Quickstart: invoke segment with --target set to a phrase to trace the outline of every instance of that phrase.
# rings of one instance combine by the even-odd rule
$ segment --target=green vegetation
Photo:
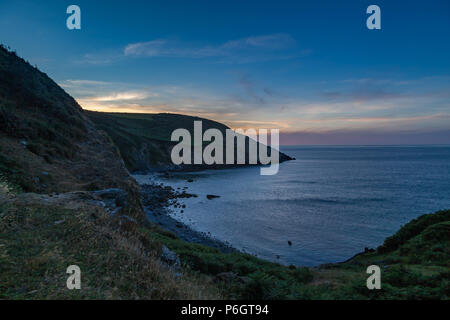
[[[409,240],[419,235],[431,226],[436,224],[440,222],[444,222],[448,220],[448,211],[440,211],[432,215],[423,215],[413,220],[407,224],[400,230],[392,236],[387,238],[382,246],[379,247],[379,252],[383,253],[387,252],[391,252],[403,245]],[[441,237],[441,239],[434,239],[440,241],[449,240],[450,233],[445,234],[444,226],[436,227],[436,237]],[[428,234],[429,240],[433,240]],[[438,230],[443,229],[442,232]]]
[[[182,128],[188,130],[191,134],[193,140],[194,125],[194,121],[202,121],[202,127],[203,131],[213,128],[220,130],[224,135],[228,127],[220,123],[210,120],[202,118],[176,114],[161,113],[157,114],[108,113],[85,111],[85,113],[98,129],[105,131],[111,138],[113,143],[117,146],[124,161],[127,167],[131,171],[144,170],[154,167],[172,165],[171,157],[170,153],[173,146],[178,143],[170,141],[172,132],[177,129]],[[280,162],[292,159],[290,157],[280,152]],[[188,169],[204,169],[207,167],[200,165],[193,165]],[[248,149],[248,137],[246,137],[246,159],[249,160]],[[224,165],[215,165],[213,168],[219,168],[224,167]],[[224,155],[226,151],[226,141],[224,144]],[[208,166],[208,170],[213,167]],[[237,144],[235,141],[235,149]]]
[[[218,291],[205,276],[186,273],[180,277],[159,262],[160,245],[145,234],[138,231],[133,223],[126,225],[110,217],[103,208],[84,206],[82,202],[76,209],[66,208],[64,203],[51,206],[30,201],[24,193],[22,200],[6,199],[0,195],[0,299],[207,299],[215,299],[220,298]],[[66,268],[74,263],[81,268],[82,290],[68,290],[66,286],[67,275]]]
[[[86,115],[96,124],[97,128],[104,131],[109,135],[120,151],[120,153],[129,171],[144,170],[151,167],[171,164],[170,153],[171,148],[176,144],[170,140],[171,134],[175,129],[184,128],[192,132],[194,121],[202,120],[203,129],[216,128],[224,132],[227,128],[226,126],[217,122],[196,117],[174,114],[141,114],[119,113],[103,113],[99,112],[85,111]]]
[[[250,299],[449,299],[450,261],[449,243],[450,209],[419,217],[401,229],[374,252],[361,253],[345,263],[329,264],[314,268],[285,266],[259,259],[251,255],[238,252],[224,254],[213,248],[180,240],[172,233],[153,225],[145,225],[113,218],[102,207],[88,204],[81,194],[74,202],[61,195],[59,200],[48,196],[23,193],[17,196],[1,183],[0,185],[0,232],[0,298],[19,299],[57,298],[108,299],[190,299],[213,298]],[[79,291],[66,290],[65,283],[67,277],[65,270],[71,263],[81,266],[83,289]],[[174,269],[164,266],[159,259],[163,244],[179,255],[182,264],[181,275]],[[382,290],[368,290],[366,286],[366,268],[374,264],[380,266]],[[387,242],[411,232],[415,234],[398,242],[396,249],[388,252],[383,251]]]
[[[73,147],[74,142],[85,139],[87,134],[87,130],[81,109],[76,102],[45,74],[31,66],[13,52],[11,52],[0,46],[0,104],[0,132],[19,138],[34,140],[27,147],[34,153],[43,156],[47,155],[49,159],[56,156],[71,158],[75,151]]]
[[[79,190],[91,190],[118,187],[127,191],[130,196],[129,203],[136,217],[141,217],[138,187],[125,168],[116,147],[112,144],[109,137],[95,129],[94,125],[87,119],[78,103],[46,75],[3,46],[0,47],[0,176],[15,192],[34,192],[41,193],[64,192]]]
[[[247,254],[239,253],[224,254],[215,249],[181,241],[169,232],[154,228],[150,233],[153,238],[163,243],[180,255],[182,260],[188,267],[206,274],[215,274],[223,272],[233,272],[242,277],[249,277],[244,283],[238,276],[232,284],[226,284],[224,293],[233,298],[256,299],[448,299],[450,291],[450,231],[450,210],[420,216],[402,228],[374,252],[363,253],[344,263],[330,264],[316,268],[288,267],[262,260]],[[382,268],[382,290],[368,290],[366,286],[366,268],[374,264]],[[395,250],[385,252],[386,245],[390,244],[392,238],[399,239]]]
[[[207,275],[215,275],[227,272],[231,272],[237,275],[232,283],[226,283],[226,289],[224,293],[230,296],[230,298],[255,299],[275,299],[294,298],[296,287],[312,280],[312,273],[310,269],[301,267],[289,267],[259,259],[251,255],[238,252],[225,254],[214,248],[182,241],[169,232],[162,230],[158,228],[154,228],[149,232],[152,238],[164,244],[181,256],[181,261],[189,268]]]
[[[89,118],[93,120],[102,130],[106,130],[115,133],[116,129],[122,134],[131,136],[170,142],[171,133],[176,129],[183,128],[193,132],[194,121],[202,121],[202,125],[205,130],[212,128],[216,128],[224,132],[228,127],[218,122],[202,118],[177,114],[163,113],[156,114],[126,113],[107,113],[101,112],[85,111]]]
[[[0,45],[0,135],[1,139],[0,148],[0,173],[12,183],[18,186],[25,191],[38,191],[39,187],[33,183],[36,177],[30,174],[28,159],[21,156],[19,151],[25,149],[39,158],[46,164],[50,164],[59,159],[73,159],[79,149],[77,142],[86,140],[87,130],[81,109],[72,97],[68,95],[46,75],[30,65],[13,52],[9,52],[6,48]],[[16,145],[20,143],[22,148],[10,148],[13,140]]]

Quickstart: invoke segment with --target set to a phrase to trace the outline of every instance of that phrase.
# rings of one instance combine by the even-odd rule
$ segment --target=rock
[[[127,205],[127,203],[128,193],[122,189],[118,188],[109,188],[109,189],[94,191],[93,194],[98,197],[102,199],[105,202],[106,206],[111,207],[113,210],[117,207],[122,207]]]
[[[188,179],[187,182],[191,183],[195,180],[192,179]]]
[[[239,276],[238,279],[241,283],[245,284],[251,281],[251,278],[244,276]]]
[[[292,246],[292,242],[290,241],[288,241],[288,245],[291,246]]]
[[[136,223],[138,222],[133,218],[130,217],[126,215],[122,215],[117,217],[120,219],[122,220],[120,221],[126,221]]]
[[[137,227],[137,223],[136,220],[126,215],[120,215],[122,216],[118,216],[117,218],[119,222],[119,227],[120,231],[125,232],[130,232],[134,231]]]
[[[111,211],[110,212],[111,215],[115,215],[119,213],[122,209],[122,207],[117,207],[117,208]]]
[[[215,281],[221,281],[228,282],[237,281],[244,284],[249,282],[251,279],[248,277],[244,276],[240,276],[233,272],[224,272],[220,273],[215,276]]]
[[[230,282],[237,279],[239,277],[233,272],[223,272],[218,274],[217,274],[215,278],[217,281],[221,281]]]
[[[209,199],[210,200],[215,198],[219,198],[221,196],[208,194],[206,195],[207,199]]]
[[[88,203],[95,206],[100,206],[106,208],[106,204],[103,201],[99,200],[86,200],[86,203]]]
[[[178,255],[174,252],[164,245],[162,245],[162,247],[161,260],[170,266],[177,267],[175,268],[179,268],[181,267],[181,263]]]
[[[317,267],[320,269],[330,269],[335,267],[336,266],[332,263],[324,263],[326,264],[322,264]]]

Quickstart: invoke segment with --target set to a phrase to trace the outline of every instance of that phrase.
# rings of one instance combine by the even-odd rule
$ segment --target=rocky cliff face
[[[25,192],[50,193],[55,192],[59,193],[80,190],[94,190],[110,188],[120,188],[129,193],[129,204],[139,209],[138,185],[129,174],[117,149],[105,133],[96,129],[75,100],[46,75],[13,53],[1,46],[0,51],[0,174],[10,184]]]
[[[185,115],[164,113],[156,114],[107,113],[86,111],[85,113],[94,124],[101,130],[106,131],[117,147],[118,147],[127,167],[131,171],[145,171],[151,169],[192,170],[217,169],[243,166],[241,165],[207,165],[203,164],[174,166],[171,160],[171,150],[178,142],[171,141],[171,135],[174,130],[181,128],[188,130],[193,138],[194,134],[194,121],[201,121],[203,134],[206,130],[213,128],[222,132],[225,137],[228,126],[215,121],[207,119]],[[279,157],[280,162],[291,160],[293,159],[285,154],[280,152]],[[246,150],[246,159],[248,159],[248,138],[246,138],[247,149]],[[222,154],[226,155],[226,145]],[[208,144],[204,142],[204,146]]]

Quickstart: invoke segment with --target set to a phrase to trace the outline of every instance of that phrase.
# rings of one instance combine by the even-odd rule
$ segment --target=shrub
[[[415,236],[419,235],[423,231],[429,226],[443,221],[450,221],[450,210],[444,210],[431,214],[423,215],[413,220],[400,229],[399,231],[392,236],[387,238],[381,246],[377,249],[379,253],[385,253],[390,252],[396,250],[399,246]]]
[[[250,276],[251,279],[243,286],[241,294],[242,299],[256,300],[265,299],[271,299],[271,291],[274,286],[274,279],[266,274],[261,272],[257,272]]]
[[[301,283],[306,283],[312,280],[313,279],[313,275],[311,270],[308,268],[304,267],[301,267],[294,270],[293,269],[293,274],[294,278],[298,280]]]

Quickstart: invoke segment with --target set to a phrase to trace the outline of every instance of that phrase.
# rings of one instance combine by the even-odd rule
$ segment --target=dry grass
[[[112,218],[101,208],[80,203],[77,208],[72,201],[70,210],[64,202],[59,206],[49,199],[50,205],[46,205],[41,195],[39,201],[32,195],[25,201],[26,196],[22,195],[20,197],[4,198],[0,208],[0,298],[7,299],[185,299],[217,299],[221,297],[208,276],[197,276],[185,270],[179,275],[169,267],[161,263],[159,259],[160,244],[150,239],[132,223],[124,223]],[[71,264],[79,265],[82,273],[82,290],[67,290],[66,285],[67,276],[66,269]]]
[[[10,188],[6,180],[1,176],[0,177],[0,194],[8,194],[10,192]]]

